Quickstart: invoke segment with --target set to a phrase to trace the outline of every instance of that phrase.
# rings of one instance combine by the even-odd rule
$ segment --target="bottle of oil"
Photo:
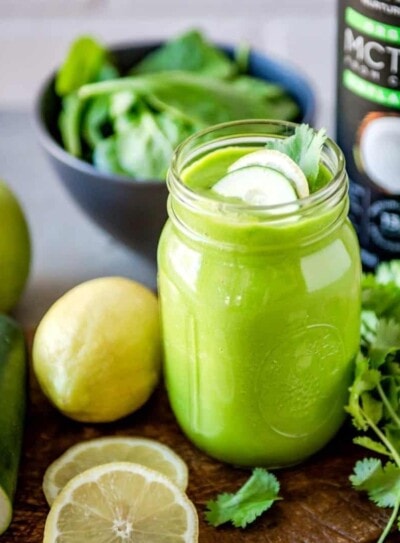
[[[362,249],[363,267],[373,269],[379,261],[400,257],[400,43],[400,0],[338,0],[338,61],[337,90],[337,140],[345,155],[351,184],[350,189],[351,208],[350,217],[357,231]]]

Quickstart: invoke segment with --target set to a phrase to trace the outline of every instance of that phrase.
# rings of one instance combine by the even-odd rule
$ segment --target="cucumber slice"
[[[0,535],[7,529],[11,521],[13,500],[16,488],[22,443],[26,400],[26,361],[24,337],[21,329],[17,323],[6,315],[0,315]]]
[[[239,169],[230,172],[213,186],[212,190],[221,196],[235,198],[239,198],[248,204],[252,205],[269,206],[288,203],[297,200],[297,195],[290,181],[280,173],[273,169],[260,166],[250,166]]]
[[[248,154],[240,158],[229,167],[228,172],[231,172],[249,166],[261,166],[270,168],[279,172],[292,182],[300,199],[309,196],[309,187],[307,179],[305,175],[297,163],[292,160],[289,156],[279,151],[266,149],[262,149]]]

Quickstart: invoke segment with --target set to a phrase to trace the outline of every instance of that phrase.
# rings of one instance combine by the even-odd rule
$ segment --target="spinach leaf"
[[[236,64],[238,73],[244,74],[248,72],[249,61],[250,55],[250,47],[248,43],[242,42],[236,49],[234,53],[234,60]]]
[[[83,153],[82,148],[82,138],[92,149],[103,136],[101,128],[107,120],[108,116],[107,99],[103,97],[98,98],[83,104],[77,97],[75,90],[85,83],[104,81],[118,77],[118,70],[106,59],[106,51],[91,38],[85,37],[76,41],[72,46],[67,60],[58,73],[56,80],[56,92],[62,96],[62,109],[59,120],[59,128],[64,146],[73,156],[81,157]],[[80,75],[75,75],[75,71],[81,70]]]
[[[108,60],[105,60],[101,66],[97,74],[94,79],[94,81],[104,81],[118,78],[120,74],[116,67]]]
[[[84,105],[75,92],[63,98],[62,110],[59,119],[59,126],[63,144],[66,150],[73,155],[78,157],[81,156],[82,150],[80,136],[80,129],[81,115]]]
[[[188,72],[177,71],[168,73],[164,72],[118,79],[113,81],[81,86],[78,94],[82,99],[99,95],[129,90],[146,97],[147,101],[158,111],[168,111],[173,115],[197,126],[209,126],[217,123],[248,118],[281,118],[284,111],[292,113],[295,106],[291,99],[284,97],[282,104],[268,102],[259,93],[249,96],[247,88],[236,87],[229,82]]]
[[[267,82],[248,75],[241,75],[232,81],[231,84],[235,87],[247,92],[251,95],[255,94],[261,98],[268,100],[276,100],[281,98],[287,94],[282,87],[276,84],[270,83]]]
[[[114,174],[127,174],[120,165],[117,155],[116,144],[116,138],[114,135],[102,140],[99,140],[95,147],[93,154],[93,163],[97,169],[105,173]]]
[[[128,114],[130,111],[141,103],[141,100],[139,95],[129,90],[117,92],[110,95],[110,116],[115,120]]]
[[[175,146],[188,135],[190,131],[184,123],[175,121],[165,113],[155,114],[143,105],[139,114],[131,117],[130,122],[126,119],[124,124],[120,123],[120,129],[116,135],[116,153],[118,162],[123,170],[135,178],[146,180],[164,180]]]
[[[241,91],[249,95],[250,92],[253,97],[256,93],[262,101],[264,106],[264,118],[284,120],[294,120],[299,114],[299,108],[296,102],[286,93],[282,89],[276,85],[265,85],[262,81],[249,77],[247,83],[245,79],[241,78],[237,82],[236,86],[241,89]]]
[[[104,137],[103,129],[109,120],[109,96],[100,96],[90,101],[82,120],[82,135],[88,145],[93,149]]]
[[[89,36],[82,36],[75,41],[71,47],[64,63],[58,72],[55,83],[56,87],[56,91],[59,96],[64,96],[75,91],[84,84],[94,81],[99,73],[102,66],[107,56],[107,52],[99,43]]]
[[[176,38],[169,41],[163,46],[148,55],[131,70],[131,74],[145,74],[163,71],[174,71],[179,70],[193,72],[219,78],[228,78],[232,76],[237,72],[237,68],[234,62],[229,59],[227,55],[209,43],[198,31],[192,30]]]

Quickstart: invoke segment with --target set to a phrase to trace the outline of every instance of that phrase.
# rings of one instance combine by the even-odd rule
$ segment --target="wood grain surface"
[[[347,424],[335,439],[327,447],[304,464],[277,472],[281,485],[282,500],[245,530],[229,527],[212,528],[204,520],[205,503],[222,491],[235,491],[249,476],[249,471],[236,469],[211,459],[192,446],[179,429],[170,410],[165,392],[161,386],[154,394],[149,402],[138,412],[117,423],[105,425],[89,425],[76,423],[65,418],[49,405],[31,375],[29,406],[26,427],[26,434],[13,522],[10,528],[0,539],[0,543],[40,543],[48,510],[41,488],[42,477],[47,466],[71,445],[80,441],[106,435],[143,436],[159,440],[170,446],[184,458],[188,465],[190,481],[188,492],[198,511],[200,524],[199,543],[376,543],[390,512],[375,507],[365,496],[352,490],[348,480],[349,475],[356,460],[364,455],[364,450],[351,444],[351,428]],[[399,532],[388,539],[387,543],[400,542]]]

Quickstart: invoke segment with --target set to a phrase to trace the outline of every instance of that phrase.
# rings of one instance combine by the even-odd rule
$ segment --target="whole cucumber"
[[[8,316],[0,315],[0,535],[6,530],[11,522],[13,501],[17,483],[18,471],[21,453],[26,403],[26,379],[27,375],[26,360],[26,351],[23,333],[19,325]]]

